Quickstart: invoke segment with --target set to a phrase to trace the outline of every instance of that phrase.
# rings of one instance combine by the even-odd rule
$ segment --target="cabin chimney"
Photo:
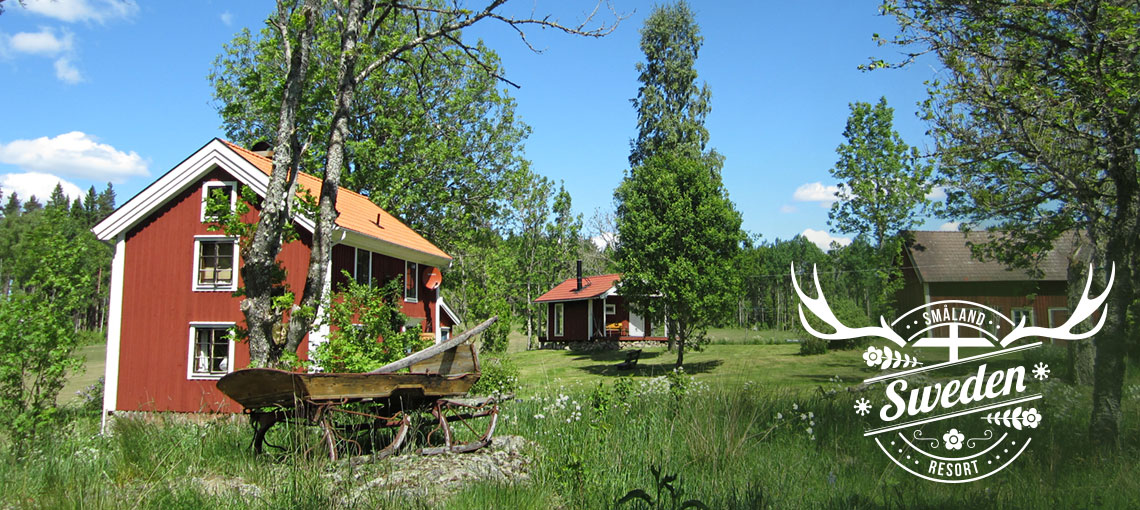
[[[576,264],[577,284],[576,291],[581,291],[583,287],[582,282],[582,261],[578,260]]]

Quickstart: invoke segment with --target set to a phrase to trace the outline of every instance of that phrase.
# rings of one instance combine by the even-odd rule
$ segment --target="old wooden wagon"
[[[435,425],[425,435],[426,444],[419,452],[423,454],[474,451],[490,443],[497,422],[498,406],[494,398],[462,398],[481,376],[475,347],[465,341],[492,324],[492,319],[449,341],[417,353],[369,373],[299,373],[259,368],[240,370],[227,375],[218,381],[218,388],[243,406],[253,426],[253,449],[262,453],[266,435],[275,424],[286,421],[318,426],[322,432],[318,446],[327,450],[331,459],[336,460],[340,449],[362,454],[364,449],[355,438],[361,433],[394,428],[391,441],[386,447],[372,452],[376,458],[390,455],[402,447],[416,414],[430,413]],[[465,442],[456,442],[452,422],[460,422],[478,438]],[[487,418],[486,428],[480,435],[469,422],[476,418]]]

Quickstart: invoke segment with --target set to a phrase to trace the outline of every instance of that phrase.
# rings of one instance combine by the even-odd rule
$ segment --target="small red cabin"
[[[574,342],[604,340],[633,341],[644,340],[666,340],[667,333],[664,327],[654,327],[648,320],[629,309],[625,300],[620,294],[620,274],[601,275],[571,278],[566,280],[536,299],[535,303],[547,303],[547,323],[544,341],[553,342]]]
[[[127,202],[92,229],[99,239],[115,243],[110,294],[104,402],[104,413],[119,411],[237,412],[242,408],[216,389],[216,379],[249,363],[248,344],[228,341],[227,331],[244,320],[235,291],[240,285],[240,255],[235,239],[206,229],[205,197],[216,189],[228,194],[235,205],[241,185],[264,197],[273,163],[266,152],[253,152],[215,138]],[[335,285],[346,271],[360,281],[405,279],[402,311],[439,341],[457,321],[439,296],[438,269],[449,266],[451,257],[363,196],[343,188],[339,190],[333,252],[326,277]],[[282,247],[279,257],[287,271],[287,281],[292,289],[302,289],[308,267],[313,221],[300,215],[293,219],[301,238]],[[302,357],[327,338],[327,328],[313,332],[298,350]],[[297,179],[301,187],[316,195],[321,187],[320,179],[302,172]],[[244,219],[256,222],[256,208]]]

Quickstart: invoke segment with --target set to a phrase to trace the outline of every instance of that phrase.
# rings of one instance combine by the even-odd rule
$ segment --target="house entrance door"
[[[644,328],[645,324],[644,318],[632,311],[629,311],[629,336],[645,336]]]

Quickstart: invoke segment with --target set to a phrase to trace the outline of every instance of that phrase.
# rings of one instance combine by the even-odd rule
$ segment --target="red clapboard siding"
[[[128,233],[126,237],[122,329],[117,409],[125,410],[199,412],[218,411],[240,412],[240,406],[220,393],[213,380],[187,380],[187,365],[190,354],[190,322],[229,322],[240,324],[244,321],[238,305],[241,298],[232,296],[229,292],[193,292],[194,235],[217,235],[200,222],[202,183],[208,180],[235,180],[224,171],[215,170],[207,176],[175,197]],[[288,268],[306,268],[308,263],[310,237],[304,232],[302,238],[283,247],[280,258]],[[248,343],[237,343],[235,350],[234,368],[243,368],[249,364]],[[305,270],[289,271],[288,282],[292,289],[303,289]],[[307,356],[307,341],[301,343],[300,355]],[[245,219],[256,220],[256,210]]]

